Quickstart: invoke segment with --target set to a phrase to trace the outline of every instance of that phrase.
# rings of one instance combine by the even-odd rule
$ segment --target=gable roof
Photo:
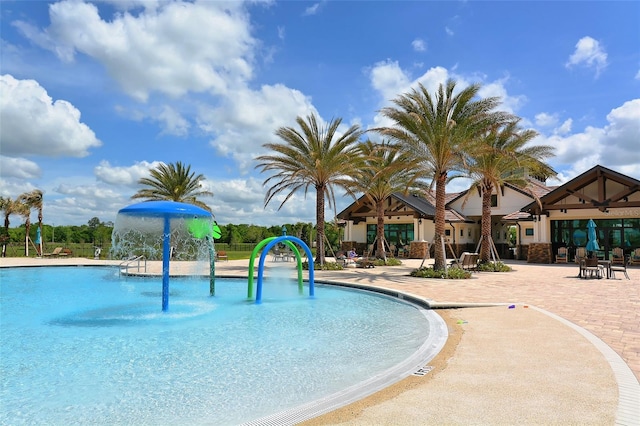
[[[527,179],[528,183],[526,188],[522,188],[511,183],[505,183],[504,186],[533,199],[542,197],[543,196],[551,191],[557,187],[555,186],[548,186],[541,182],[535,179]],[[466,196],[470,191],[474,190],[474,188],[469,188],[469,189],[459,193],[450,194],[451,198],[447,200],[447,205],[452,202],[462,198]]]
[[[435,201],[433,197],[428,195],[424,197],[414,194],[407,195],[397,192],[390,195],[388,203],[390,204],[385,210],[385,216],[403,215],[415,218],[435,219]],[[368,217],[375,217],[375,208],[367,196],[363,195],[355,202],[336,215],[339,219],[350,220],[357,222],[364,220]],[[445,209],[445,222],[466,222],[469,220],[465,216],[452,209]],[[407,207],[411,210],[406,211],[403,207]],[[456,194],[450,194],[455,196]]]
[[[520,210],[531,214],[542,214],[550,210],[569,209],[586,209],[597,208],[602,211],[612,208],[640,207],[640,201],[628,201],[628,197],[635,193],[640,193],[640,181],[597,164],[591,169],[540,197],[540,203],[532,202]],[[597,184],[597,195],[591,196],[584,193],[583,189],[595,183]],[[609,194],[607,190],[611,188],[606,181],[610,181],[620,184],[615,193]],[[577,198],[576,202],[559,204],[568,197]]]

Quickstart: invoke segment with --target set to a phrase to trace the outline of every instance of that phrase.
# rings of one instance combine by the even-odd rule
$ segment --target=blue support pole
[[[165,215],[164,218],[163,241],[163,253],[162,274],[163,278],[162,297],[162,311],[167,311],[169,302],[169,287],[170,257],[170,219],[169,215]]]

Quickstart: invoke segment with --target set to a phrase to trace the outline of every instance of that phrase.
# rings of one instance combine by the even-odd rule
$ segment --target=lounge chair
[[[636,248],[631,254],[629,258],[628,264],[631,265],[640,265],[640,248]]]
[[[612,250],[612,255],[611,264],[614,265],[624,265],[625,263],[624,252],[622,248],[618,247],[617,247]]]
[[[462,252],[460,259],[455,259],[449,264],[452,266],[456,266],[464,270],[473,271],[478,271],[478,267],[479,253]]]
[[[556,257],[556,263],[567,263],[568,253],[567,248],[565,247],[560,247],[558,250]]]
[[[579,247],[576,249],[575,262],[578,264],[580,264],[582,260],[586,259],[586,254],[587,256],[586,250],[587,249],[583,247]]]
[[[67,254],[62,252],[63,248],[61,247],[57,247],[50,253],[43,253],[43,256],[48,257],[66,256]]]

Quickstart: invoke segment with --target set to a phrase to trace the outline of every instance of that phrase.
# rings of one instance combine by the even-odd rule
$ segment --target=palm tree
[[[142,178],[137,182],[148,187],[148,188],[141,189],[130,198],[135,199],[141,198],[147,201],[159,201],[163,200],[188,203],[198,206],[210,212],[211,208],[197,198],[207,196],[213,196],[212,192],[202,189],[201,181],[206,180],[202,174],[195,175],[195,172],[191,172],[191,167],[183,165],[180,161],[179,163],[161,164],[156,168],[150,170],[151,178]]]
[[[434,98],[421,83],[417,88],[396,98],[393,102],[396,106],[383,108],[382,114],[393,121],[393,127],[377,129],[381,134],[394,138],[406,150],[424,162],[426,169],[431,169],[434,174],[430,189],[435,185],[435,240],[440,241],[444,234],[445,224],[445,186],[451,179],[461,176],[461,172],[464,168],[464,155],[469,148],[472,141],[492,124],[504,121],[508,114],[491,111],[499,104],[499,99],[494,97],[475,100],[481,85],[475,84],[456,92],[456,81],[448,80],[445,85],[441,84]],[[445,254],[441,244],[435,244],[435,258],[434,269],[442,270],[445,266]]]
[[[6,245],[9,240],[10,215],[18,213],[19,205],[18,201],[14,200],[9,197],[0,197],[0,208],[4,213],[4,227],[3,232],[1,237],[2,245],[2,257],[6,257]]]
[[[394,192],[402,192],[406,193],[411,189],[425,188],[422,180],[428,178],[432,175],[423,168],[421,162],[403,152],[386,141],[378,144],[367,141],[359,146],[363,160],[363,164],[354,183],[353,189],[363,193],[376,208],[377,223],[376,234],[376,256],[386,258],[383,242],[384,238],[384,203]]]
[[[353,176],[358,168],[356,164],[359,160],[357,144],[362,132],[357,124],[352,126],[340,135],[337,131],[343,119],[332,120],[324,127],[320,127],[314,114],[310,114],[307,118],[297,117],[296,121],[300,130],[290,127],[281,127],[274,133],[282,139],[283,143],[267,143],[262,146],[276,153],[257,157],[259,163],[255,168],[261,168],[261,172],[276,171],[276,173],[265,180],[263,185],[274,182],[265,195],[265,208],[276,195],[288,192],[278,209],[282,207],[297,191],[304,190],[305,197],[310,187],[316,190],[316,245],[317,249],[316,263],[324,264],[324,220],[325,198],[328,199],[329,207],[335,206],[334,186],[341,187],[349,194],[355,197],[353,190]]]
[[[520,119],[515,119],[502,126],[497,126],[492,128],[477,140],[477,144],[469,153],[468,174],[474,181],[466,197],[470,195],[474,187],[482,197],[481,244],[480,258],[481,262],[488,262],[490,257],[491,225],[491,199],[494,189],[502,188],[507,182],[531,193],[535,198],[535,193],[529,189],[529,183],[525,176],[524,170],[534,175],[548,177],[553,176],[557,173],[547,164],[542,161],[549,157],[553,156],[554,148],[550,146],[527,146],[525,145],[538,135],[534,130],[523,130],[518,127]]]
[[[15,213],[16,213],[23,217],[25,221],[25,256],[28,257],[29,255],[29,236],[31,223],[30,221],[31,209],[29,205],[22,200],[22,197],[26,194],[23,194],[18,197],[17,202],[15,209]]]
[[[39,256],[42,252],[42,232],[43,210],[43,191],[36,189],[29,192],[23,194],[19,196],[19,201],[28,207],[30,213],[31,209],[38,209],[38,227],[40,231],[41,237],[40,242],[37,248]],[[25,250],[28,256],[28,245]],[[29,230],[27,227],[27,237],[29,234]]]

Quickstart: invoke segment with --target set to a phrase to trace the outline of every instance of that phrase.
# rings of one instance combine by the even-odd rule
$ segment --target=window
[[[449,236],[447,237],[451,236],[451,230],[449,229],[445,229],[445,236]]]
[[[492,194],[491,197],[491,207],[498,207],[498,195],[496,194]]]
[[[405,245],[414,240],[414,229],[413,224],[384,224],[384,232],[385,238],[389,244],[394,244],[398,246]],[[377,224],[367,224],[367,244],[371,244],[374,243],[376,236]]]
[[[534,234],[534,229],[532,228],[525,228],[525,235],[528,236],[533,236]]]

